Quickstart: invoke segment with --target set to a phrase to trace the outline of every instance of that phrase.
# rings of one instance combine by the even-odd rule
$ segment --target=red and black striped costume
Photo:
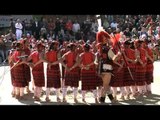
[[[130,70],[133,77],[133,79],[135,79],[135,63],[128,61],[127,62],[127,66],[125,66],[124,71],[124,85],[127,86],[131,86],[136,84],[135,81],[136,80],[132,80],[131,76],[127,67],[128,66]],[[125,48],[124,51],[125,54],[127,58],[129,58],[131,60],[135,60],[135,51],[133,49],[129,48]]]
[[[147,84],[151,84],[153,81],[153,72],[154,68],[153,63],[151,60],[147,59],[146,72],[146,82]],[[153,59],[153,53],[152,49],[148,48],[146,48],[146,50],[149,56]]]
[[[82,83],[82,90],[95,90],[97,86],[97,82],[96,71],[96,67],[94,64],[90,66],[88,70],[87,68],[87,70],[82,67],[81,69],[81,73],[80,75]],[[85,66],[93,62],[94,62],[95,58],[95,57],[94,53],[90,52],[84,52],[80,54],[81,61],[81,65],[84,66]]]
[[[32,73],[34,81],[35,86],[40,87],[44,87],[45,83],[44,72],[44,66],[42,61],[41,63],[37,65],[32,69]],[[37,51],[33,51],[35,52],[31,53],[30,57],[31,57],[33,64],[34,64],[40,60],[39,57],[40,57],[40,53]]]
[[[25,79],[27,82],[27,84],[29,84],[29,83],[31,80],[31,74],[30,67],[28,65],[24,64],[25,74]],[[31,52],[29,48],[27,47],[26,47],[22,50],[26,53],[24,54],[29,56]],[[28,86],[28,85],[27,85],[27,86]]]
[[[79,69],[80,68],[76,67],[70,71],[65,70],[65,76],[64,74],[65,82],[65,86],[78,87],[79,83],[79,75],[80,77],[79,73]],[[70,68],[76,63],[77,52],[76,54],[76,52],[68,51],[68,52],[64,54],[65,59],[67,67]]]
[[[61,88],[59,87],[61,87],[60,76],[60,71],[59,64],[54,65],[53,64],[49,70],[49,66],[47,63],[47,87]],[[47,61],[52,63],[57,61],[58,59],[57,55],[57,51],[53,50],[49,51],[46,53],[46,59]]]
[[[13,84],[13,86],[18,87],[23,87],[27,86],[27,83],[25,79],[25,73],[24,64],[21,64],[16,66],[12,69],[14,69],[13,72],[14,79]],[[21,56],[21,52],[23,51],[20,51],[16,50],[13,55],[14,59],[14,60],[17,64],[18,61],[19,63],[23,60],[21,60],[17,57]]]
[[[139,63],[141,62],[137,62],[135,65],[135,81],[137,86],[140,86],[145,85],[146,77],[145,78],[146,72],[146,67],[144,67]],[[145,56],[146,52],[145,54],[145,49],[141,48],[136,49],[140,52],[140,58],[142,61],[144,65],[146,62],[146,54]]]
[[[112,71],[113,75],[111,78],[110,85],[110,86],[115,87],[123,87],[124,85],[124,68],[125,67],[121,68],[116,64],[114,63],[112,64],[113,68],[113,73]],[[117,62],[120,64],[122,64],[123,61],[122,56],[121,56]],[[117,55],[118,50],[114,49],[112,49],[115,55],[116,53]]]

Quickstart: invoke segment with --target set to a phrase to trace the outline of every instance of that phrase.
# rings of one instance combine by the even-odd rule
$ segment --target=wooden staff
[[[9,69],[11,70],[15,67],[20,63],[20,60],[19,60]]]
[[[113,34],[114,38],[116,42],[115,46],[116,44],[118,48],[122,54],[122,57],[127,68],[132,79],[133,81],[134,79],[132,73],[127,63],[127,61],[124,54],[121,49],[119,42],[115,36],[115,34]]]

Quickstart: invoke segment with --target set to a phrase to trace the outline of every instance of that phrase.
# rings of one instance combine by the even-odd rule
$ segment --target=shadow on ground
[[[24,96],[25,100],[19,100],[19,102],[23,103],[21,104],[30,105],[93,105],[91,106],[96,105],[96,106],[99,105],[158,105],[158,104],[160,100],[160,95],[154,94],[153,94],[146,96],[140,96],[135,99],[124,100],[120,100],[116,103],[105,102],[105,103],[93,103],[85,102],[87,103],[82,102],[78,99],[79,102],[78,103],[66,102],[67,103],[61,102],[55,102],[57,101],[53,100],[53,97],[55,97],[55,95],[51,95],[52,97],[51,101],[50,102],[46,102],[44,99],[44,97],[43,95],[41,101],[34,101],[33,97],[33,93],[28,93],[30,94],[27,94]]]
[[[150,94],[152,95],[144,96],[140,96],[135,99],[129,100],[131,99],[127,100],[124,100],[118,101],[124,105],[158,105],[158,103],[160,100],[160,95],[154,94]]]

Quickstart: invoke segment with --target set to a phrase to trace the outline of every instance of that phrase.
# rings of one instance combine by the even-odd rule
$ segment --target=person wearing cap
[[[95,55],[94,53],[90,51],[91,46],[87,43],[83,45],[84,50],[85,51],[81,53],[79,57],[79,62],[81,70],[80,76],[82,83],[81,90],[82,88],[82,101],[85,102],[86,102],[85,99],[85,93],[89,91],[92,91],[94,95],[95,101],[95,103],[98,103],[97,92],[96,88],[97,86],[96,71],[96,67],[94,62],[95,60]]]
[[[74,100],[75,104],[76,103],[78,102],[77,97],[78,92],[79,80],[79,73],[78,62],[78,58],[79,54],[77,54],[75,50],[76,50],[76,44],[74,43],[70,43],[70,50],[62,56],[61,60],[61,64],[65,67],[64,80],[65,80],[64,84],[63,93],[63,102],[67,102],[66,97],[67,91],[67,87],[69,86],[73,88]],[[64,62],[65,60],[65,64]]]

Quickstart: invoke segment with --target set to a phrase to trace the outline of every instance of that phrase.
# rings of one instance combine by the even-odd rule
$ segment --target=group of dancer
[[[151,84],[153,81],[153,50],[147,46],[151,41],[144,39],[133,39],[135,40],[128,39],[122,42],[119,41],[119,33],[112,34],[108,34],[104,29],[96,33],[96,41],[90,42],[85,42],[82,40],[70,42],[68,41],[64,41],[61,48],[58,40],[54,40],[47,43],[49,47],[46,47],[46,44],[43,39],[41,40],[37,40],[35,48],[30,48],[30,40],[26,38],[16,41],[12,42],[12,48],[9,53],[9,62],[11,74],[11,79],[13,88],[12,92],[12,96],[18,99],[24,99],[24,93],[25,87],[29,93],[30,92],[29,87],[31,80],[33,85],[34,95],[34,101],[41,101],[42,88],[46,86],[46,95],[45,99],[47,103],[51,101],[50,96],[51,88],[55,88],[56,94],[57,102],[67,102],[67,89],[69,86],[73,88],[74,102],[76,103],[78,102],[77,95],[78,95],[79,81],[81,81],[82,101],[86,103],[86,98],[85,96],[88,91],[92,92],[95,99],[95,103],[104,103],[107,94],[109,100],[113,103],[117,102],[117,92],[119,88],[122,99],[130,99],[130,97],[137,97],[141,95],[146,95],[151,94]],[[45,75],[44,69],[44,64],[42,63],[47,63],[46,73]],[[33,81],[31,78],[31,73],[33,77]],[[46,75],[46,83],[45,81],[45,77]],[[62,91],[62,97],[60,96]]]

